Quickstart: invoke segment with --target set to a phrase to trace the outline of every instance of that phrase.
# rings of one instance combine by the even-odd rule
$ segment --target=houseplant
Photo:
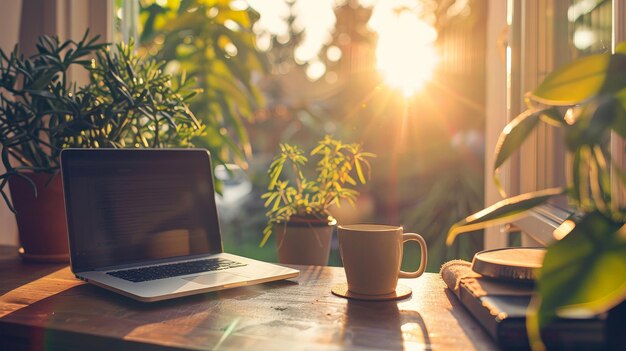
[[[327,265],[333,226],[336,222],[329,212],[330,205],[340,205],[340,200],[344,199],[353,204],[359,193],[350,186],[357,186],[357,181],[364,185],[370,170],[369,157],[375,157],[372,153],[364,152],[360,143],[346,144],[327,135],[310,153],[310,157],[319,157],[315,170],[315,178],[306,178],[304,168],[309,160],[299,147],[286,144],[280,144],[280,152],[271,164],[268,172],[270,179],[268,190],[262,197],[265,201],[264,206],[269,209],[267,213],[268,221],[260,247],[264,246],[271,234],[276,234],[279,262],[318,265]],[[287,171],[291,171],[291,179],[281,179]]]
[[[555,196],[566,194],[575,213],[554,232],[555,239],[560,239],[549,245],[536,286],[537,293],[526,321],[532,347],[541,350],[540,329],[558,316],[587,316],[605,312],[617,306],[623,310],[626,293],[626,210],[619,202],[617,191],[623,192],[626,182],[626,174],[614,162],[607,145],[610,133],[626,139],[626,43],[617,47],[615,54],[607,53],[580,58],[548,75],[535,91],[527,95],[528,110],[513,119],[504,129],[497,144],[494,170],[496,183],[505,197],[497,177],[497,170],[518,148],[538,123],[545,122],[562,129],[565,143],[572,158],[567,187],[546,189],[505,199],[455,224],[448,233],[448,245],[461,233],[508,222]],[[609,343],[620,343],[612,337],[624,338],[622,324],[621,333],[609,334]]]
[[[161,147],[173,145],[190,145],[191,138],[202,133],[203,128],[186,106],[186,101],[193,95],[184,82],[172,82],[169,76],[163,73],[162,65],[153,60],[141,60],[133,53],[132,46],[118,45],[115,52],[110,51],[107,44],[98,43],[98,37],[90,37],[88,31],[81,40],[60,42],[59,38],[44,36],[39,38],[35,54],[27,58],[19,54],[17,46],[11,53],[0,52],[0,138],[2,162],[6,170],[0,177],[0,192],[8,206],[16,215],[23,257],[35,260],[68,260],[68,252],[64,210],[59,172],[59,156],[62,149],[69,147]],[[71,81],[69,71],[74,68],[84,69],[89,73],[90,83],[80,88]],[[8,197],[5,190],[7,182],[11,188],[12,202]]]

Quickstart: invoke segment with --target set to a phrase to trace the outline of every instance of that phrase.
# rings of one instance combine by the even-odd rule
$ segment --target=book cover
[[[480,275],[472,271],[470,262],[455,260],[443,265],[440,273],[448,288],[453,291],[463,305],[479,323],[503,349],[529,349],[525,322],[526,312],[534,291],[531,285],[500,282]],[[547,327],[542,332],[542,338],[548,349],[578,350],[585,349],[602,349],[606,341],[605,332],[605,321],[603,317],[598,317],[593,319],[559,319]]]

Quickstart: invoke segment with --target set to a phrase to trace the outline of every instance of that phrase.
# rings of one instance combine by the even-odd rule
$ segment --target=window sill
[[[555,240],[553,236],[553,231],[564,221],[571,215],[571,213],[553,205],[542,205],[530,211],[530,215],[514,222],[515,226],[519,228],[522,232],[526,234],[534,241],[542,246],[546,246]]]

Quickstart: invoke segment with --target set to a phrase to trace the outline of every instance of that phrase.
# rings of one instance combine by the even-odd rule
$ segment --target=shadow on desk
[[[343,339],[347,346],[354,346],[385,350],[421,349],[428,348],[430,341],[427,328],[420,314],[415,311],[400,311],[397,301],[388,301],[378,302],[349,300],[342,327]]]

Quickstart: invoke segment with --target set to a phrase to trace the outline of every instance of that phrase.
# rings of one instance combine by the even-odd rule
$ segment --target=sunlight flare
[[[381,73],[386,84],[393,88],[401,90],[405,96],[409,97],[420,91],[426,82],[430,80],[439,62],[439,56],[434,44],[437,37],[437,31],[430,25],[420,19],[414,11],[404,10],[400,12],[390,11],[373,17],[370,25],[378,35],[378,44],[376,50],[377,68]]]

